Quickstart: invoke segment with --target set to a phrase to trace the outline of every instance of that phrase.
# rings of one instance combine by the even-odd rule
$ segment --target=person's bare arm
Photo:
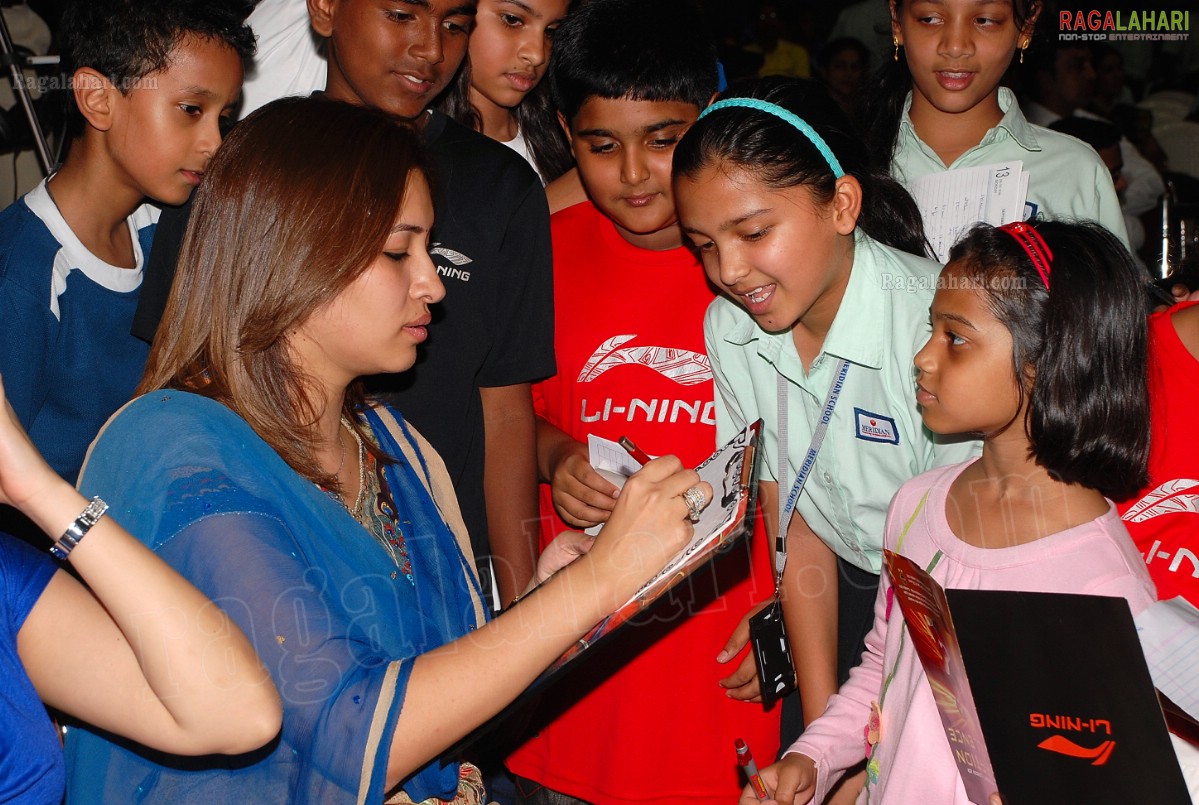
[[[537,428],[530,383],[480,388],[485,428],[485,457],[484,479],[489,539],[501,603],[509,602],[524,590],[533,577],[538,551],[537,450]]]
[[[781,598],[785,623],[791,644],[805,725],[823,713],[829,698],[837,691],[838,582],[836,556],[810,528],[799,513],[795,513],[790,522],[787,534],[787,560],[781,587]],[[780,502],[776,483],[760,483],[759,493],[763,514],[768,523],[777,523]]]
[[[490,623],[460,639],[421,656],[415,661],[390,749],[387,778],[389,788],[501,710],[531,683],[550,663],[607,614],[625,601],[688,540],[692,531],[682,493],[700,480],[694,471],[684,470],[676,457],[655,460],[630,479],[622,491],[621,500],[590,552],[561,571],[522,601]],[[707,501],[711,499],[712,489],[701,483]]]
[[[218,607],[125,530],[110,516],[104,516],[90,529],[68,558],[90,590],[62,571],[55,573],[18,632],[17,652],[40,697],[50,705],[108,731],[160,750],[178,754],[240,753],[260,747],[279,731],[282,715],[278,693],[246,637]],[[0,387],[0,501],[13,505],[49,535],[60,536],[89,502],[47,465],[21,428]]]
[[[54,575],[19,631],[17,644],[19,657],[43,702],[97,727],[159,750],[179,755],[238,754],[259,748],[279,732],[282,708],[273,683],[238,627],[217,607],[161,562],[143,562],[121,546],[123,530],[105,517],[70,555],[74,565],[92,587],[92,592],[62,570]]]
[[[1192,356],[1199,360],[1199,304],[1171,314],[1172,323],[1180,339]],[[1191,295],[1199,299],[1199,291]],[[1186,300],[1190,302],[1190,297]]]
[[[550,215],[586,200],[587,196],[580,179],[577,168],[572,168],[557,179],[549,183],[545,189]]]

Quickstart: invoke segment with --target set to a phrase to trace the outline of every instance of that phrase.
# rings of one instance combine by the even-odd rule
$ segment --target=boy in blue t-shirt
[[[78,0],[66,10],[60,34],[70,73],[71,146],[64,165],[47,179],[0,214],[0,369],[8,397],[24,427],[53,468],[73,483],[90,442],[110,415],[130,398],[144,369],[149,347],[129,333],[158,211],[147,200],[173,205],[187,201],[221,139],[221,125],[231,114],[241,86],[244,60],[252,55],[255,39],[233,3],[205,0]]]

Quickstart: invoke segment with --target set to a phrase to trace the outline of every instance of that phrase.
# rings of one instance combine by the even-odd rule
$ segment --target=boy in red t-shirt
[[[673,147],[717,90],[717,65],[706,29],[689,3],[594,0],[566,19],[556,35],[549,78],[589,200],[559,211],[551,220],[554,255],[556,376],[535,386],[543,547],[562,529],[586,527],[606,521],[618,490],[590,468],[586,443],[589,433],[613,440],[625,434],[651,455],[671,453],[694,466],[716,448],[712,374],[703,343],[703,313],[715,297],[694,254],[684,246],[670,188]],[[736,544],[594,652],[552,690],[532,726],[538,732],[509,758],[521,802],[562,804],[573,798],[600,805],[647,802],[657,805],[733,802],[742,788],[733,741],[743,737],[761,759],[773,759],[778,747],[778,712],[734,700],[721,684],[740,657],[716,657],[746,612],[774,589],[761,529],[750,539]]]

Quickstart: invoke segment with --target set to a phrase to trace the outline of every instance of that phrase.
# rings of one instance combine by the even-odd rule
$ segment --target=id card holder
[[[749,621],[750,641],[756,662],[761,695],[764,709],[770,711],[776,701],[795,689],[796,681],[793,661],[785,628],[780,601],[777,597],[768,607],[751,617]]]

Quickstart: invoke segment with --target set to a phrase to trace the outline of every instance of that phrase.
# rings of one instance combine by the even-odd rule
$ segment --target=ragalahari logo
[[[1055,734],[1041,741],[1037,746],[1041,749],[1058,754],[1091,761],[1091,765],[1098,766],[1104,765],[1110,757],[1116,745],[1116,741],[1110,738],[1093,747],[1086,747],[1060,734]],[[1111,723],[1105,719],[1087,718],[1079,718],[1062,715],[1031,713],[1029,719],[1030,726],[1039,729],[1054,729],[1073,732],[1097,734],[1101,730],[1108,736],[1112,735]]]
[[[1173,10],[1151,9],[1132,10],[1060,9],[1059,14],[1059,41],[1181,41],[1189,38],[1189,10]]]

